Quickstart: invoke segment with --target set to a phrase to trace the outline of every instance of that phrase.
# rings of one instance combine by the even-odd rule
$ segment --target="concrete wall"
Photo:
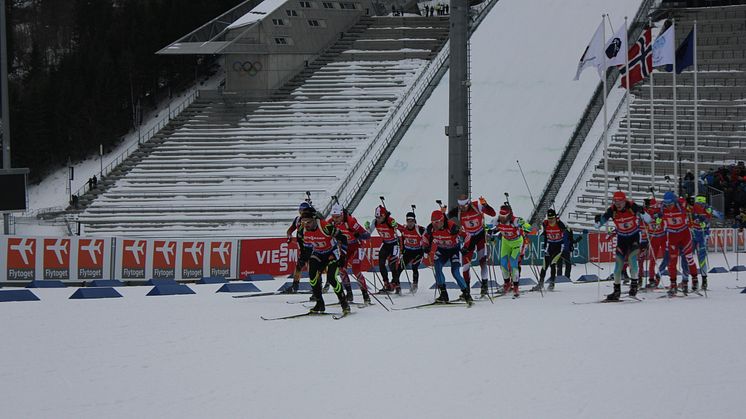
[[[225,53],[226,82],[225,91],[244,94],[258,98],[266,97],[303,69],[306,62],[315,59],[319,53],[336,42],[342,33],[355,24],[360,16],[371,12],[369,0],[339,1],[315,1],[303,2],[296,0],[289,0],[286,4],[266,16],[251,28],[235,28],[228,33],[227,39],[234,39],[240,37]],[[341,8],[340,4],[355,5],[355,9]],[[312,7],[301,7],[301,3],[308,3]]]

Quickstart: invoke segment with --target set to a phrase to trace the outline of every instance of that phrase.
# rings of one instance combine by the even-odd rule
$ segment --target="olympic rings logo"
[[[235,61],[232,67],[234,72],[240,72],[248,74],[250,76],[255,76],[258,72],[262,70],[263,66],[260,62],[254,62],[246,61],[242,62],[238,61]]]

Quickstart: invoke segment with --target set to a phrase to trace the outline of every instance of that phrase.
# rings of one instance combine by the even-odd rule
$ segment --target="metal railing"
[[[174,118],[191,105],[199,96],[199,90],[196,89],[174,108],[169,108],[167,115],[156,122],[151,128],[144,132],[138,132],[138,141],[129,146],[125,150],[103,167],[99,174],[100,176],[99,183],[107,176],[118,166],[126,160],[129,156],[140,148],[142,144],[149,141]],[[72,194],[73,196],[80,197],[90,190],[92,185],[86,182]]]

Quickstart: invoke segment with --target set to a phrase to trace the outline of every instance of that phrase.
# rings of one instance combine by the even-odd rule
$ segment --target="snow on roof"
[[[229,25],[227,29],[233,29],[245,26],[262,20],[264,16],[273,12],[278,8],[286,3],[288,0],[265,0],[243,16],[238,19],[230,25]]]

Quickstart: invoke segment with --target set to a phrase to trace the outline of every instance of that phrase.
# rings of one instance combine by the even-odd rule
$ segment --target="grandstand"
[[[96,188],[80,198],[79,204],[87,207],[79,218],[82,234],[93,235],[252,236],[274,235],[283,230],[297,212],[297,205],[309,191],[317,206],[323,207],[376,139],[379,129],[393,116],[416,83],[430,82],[421,77],[448,40],[448,17],[359,16],[352,26],[266,98],[258,98],[255,91],[243,95],[228,83],[223,92],[205,92],[177,118],[110,174]]]
[[[682,41],[690,31],[696,18],[698,30],[698,170],[705,171],[746,159],[746,12],[746,5],[735,5],[711,7],[689,7],[683,2],[664,2],[657,15],[661,17],[676,17],[676,39]],[[639,202],[650,195],[651,185],[659,196],[665,190],[675,190],[674,164],[682,177],[687,170],[694,171],[693,81],[693,67],[677,76],[678,159],[674,161],[673,138],[673,79],[670,73],[654,72],[654,113],[655,149],[651,158],[650,119],[650,90],[649,79],[633,87],[631,92],[630,115],[626,115],[625,101],[619,102],[618,117],[609,123],[612,127],[608,149],[609,190],[626,189],[631,175],[632,189],[627,195]],[[578,159],[573,163],[581,174],[564,180],[575,184],[570,190],[560,208],[569,224],[577,228],[592,227],[594,215],[600,213],[608,204],[605,198],[604,181],[602,139],[598,137],[598,143],[588,160]],[[627,136],[627,117],[631,124],[632,174],[628,173]],[[722,192],[710,189],[704,193],[715,195]],[[655,173],[652,173],[651,160],[655,160]]]

